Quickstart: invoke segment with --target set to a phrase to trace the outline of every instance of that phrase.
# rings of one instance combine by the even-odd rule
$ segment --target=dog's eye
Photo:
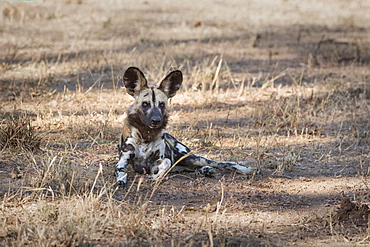
[[[142,107],[148,107],[149,105],[149,103],[147,102],[143,102],[142,105]]]
[[[165,103],[164,102],[160,102],[159,105],[159,107],[164,108],[165,107]]]

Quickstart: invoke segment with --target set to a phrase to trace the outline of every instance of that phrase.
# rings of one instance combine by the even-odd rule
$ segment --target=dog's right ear
[[[139,92],[145,88],[147,88],[147,81],[144,75],[141,70],[135,67],[129,67],[126,71],[123,76],[123,81],[126,88],[127,93],[134,97],[139,94]]]
[[[183,76],[181,71],[177,70],[175,71],[173,71],[169,74],[166,77],[160,84],[158,88],[159,89],[164,92],[167,96],[169,98],[173,97],[180,88],[183,80]]]

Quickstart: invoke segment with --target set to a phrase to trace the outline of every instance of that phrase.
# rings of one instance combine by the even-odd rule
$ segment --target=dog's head
[[[144,75],[138,68],[131,67],[126,70],[123,76],[123,80],[127,93],[135,98],[135,102],[131,107],[133,112],[139,117],[142,123],[150,128],[154,129],[163,127],[167,109],[168,99],[174,96],[181,86],[183,78],[181,71],[177,70],[170,73],[160,82],[158,86],[149,86]]]

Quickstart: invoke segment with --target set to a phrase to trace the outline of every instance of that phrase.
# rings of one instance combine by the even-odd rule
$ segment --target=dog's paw
[[[127,183],[127,174],[126,172],[122,172],[118,171],[117,173],[116,171],[117,181],[118,182],[116,182],[118,186],[123,187],[125,187]]]
[[[204,166],[199,169],[199,170],[201,174],[207,177],[213,177],[216,172],[215,168],[214,168],[210,166]]]
[[[116,184],[116,186],[123,188],[126,187],[126,182],[122,181],[117,181]]]

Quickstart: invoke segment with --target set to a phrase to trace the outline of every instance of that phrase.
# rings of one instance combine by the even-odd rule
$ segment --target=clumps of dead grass
[[[96,169],[88,171],[76,163],[69,157],[49,153],[43,156],[28,154],[25,160],[29,168],[28,173],[23,176],[22,186],[15,191],[10,191],[4,195],[1,203],[4,213],[0,221],[0,245],[13,246],[35,245],[54,246],[79,246],[91,243],[109,244],[110,240],[101,241],[104,234],[119,236],[111,232],[120,233],[119,229],[125,222],[120,215],[125,215],[118,203],[114,204],[112,200],[113,191],[111,187],[107,186],[103,177],[103,170],[101,165]]]
[[[9,195],[4,197],[1,204],[4,213],[0,218],[0,243],[9,246],[39,245],[50,246],[124,245],[129,246],[161,246],[165,245],[188,246],[203,244],[227,245],[247,243],[258,246],[260,241],[248,234],[251,230],[246,227],[241,238],[240,233],[228,228],[229,221],[222,211],[223,207],[223,195],[217,204],[216,215],[210,214],[208,209],[203,212],[194,212],[199,218],[187,218],[184,208],[178,209],[173,206],[154,207],[151,196],[143,196],[143,192],[151,188],[150,184],[140,184],[144,181],[139,179],[129,190],[130,196],[122,200],[116,200],[114,195],[116,191],[105,185],[99,187],[102,181],[101,169],[95,175],[94,181],[89,181],[96,189],[91,188],[80,194],[54,198],[45,196],[41,197],[37,200],[31,196],[21,196]],[[35,188],[33,193],[40,195],[45,193]]]
[[[26,151],[32,151],[34,152],[40,150],[40,144],[42,139],[35,129],[31,124],[31,119],[30,115],[26,114],[21,114],[17,116],[13,114],[5,117],[5,119],[1,122],[0,127],[0,149],[12,149]]]
[[[105,245],[112,245],[116,239],[124,235],[122,227],[125,223],[126,218],[120,206],[108,201],[103,201],[99,199],[99,194],[85,197],[73,197],[69,200],[41,201],[26,204],[21,208],[17,207],[17,201],[15,200],[3,204],[9,214],[3,219],[4,224],[2,224],[0,232],[3,236],[2,243],[8,246],[23,246],[27,245],[46,246],[76,246],[93,245],[99,243]],[[111,238],[103,238],[107,233]],[[129,241],[122,241],[127,243]]]
[[[37,195],[43,197],[60,197],[58,196],[67,197],[73,195],[82,195],[88,193],[92,188],[94,179],[91,175],[87,174],[86,169],[82,166],[74,162],[70,157],[61,155],[50,155],[38,156],[32,155],[27,158],[31,167],[32,167],[31,172],[25,179],[24,184],[28,190],[33,192],[35,196]]]

